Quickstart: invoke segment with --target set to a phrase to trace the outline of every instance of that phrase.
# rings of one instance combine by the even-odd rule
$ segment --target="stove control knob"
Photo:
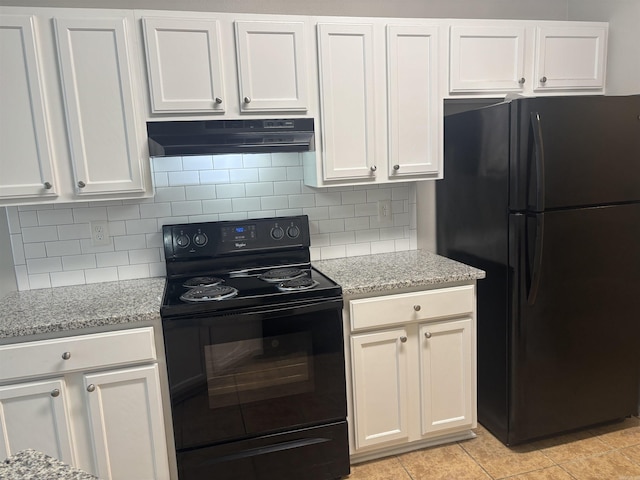
[[[287,234],[290,238],[294,239],[298,237],[300,233],[300,228],[294,225],[292,226],[290,226],[287,230]]]
[[[283,238],[285,233],[283,229],[281,227],[277,226],[271,230],[271,237],[276,240],[279,240]]]
[[[185,248],[189,246],[190,242],[190,240],[188,236],[184,234],[180,234],[176,239],[176,245],[180,248]]]
[[[195,245],[199,247],[202,247],[206,245],[208,241],[208,237],[203,233],[199,233],[194,236],[193,240]]]

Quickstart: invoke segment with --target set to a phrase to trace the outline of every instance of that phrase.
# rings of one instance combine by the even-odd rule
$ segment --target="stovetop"
[[[304,215],[235,221],[206,222],[163,226],[164,249],[167,268],[167,279],[161,312],[162,318],[206,314],[227,314],[232,310],[249,309],[342,296],[341,287],[311,266],[309,249],[310,241],[308,218]],[[203,279],[205,286],[198,286]],[[218,284],[210,287],[206,284]]]
[[[210,275],[223,281],[219,285],[232,288],[237,290],[237,295],[228,298],[198,302],[183,301],[180,297],[192,289],[183,284],[191,277],[175,278],[167,281],[161,312],[163,318],[174,316],[192,315],[208,313],[215,314],[227,313],[231,310],[245,309],[269,306],[286,303],[341,296],[342,291],[339,285],[312,267],[301,269],[305,278],[317,283],[312,288],[292,291],[281,291],[278,287],[287,282],[269,282],[257,276],[235,277],[225,274],[218,273]]]

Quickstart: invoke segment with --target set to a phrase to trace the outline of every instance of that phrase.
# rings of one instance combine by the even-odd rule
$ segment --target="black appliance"
[[[170,121],[147,122],[149,153],[151,157],[243,153],[303,152],[315,150],[314,120],[310,118],[292,118],[284,119],[216,120]]]
[[[621,97],[579,97],[523,98],[445,117],[445,177],[436,187],[438,253],[486,270],[486,279],[478,285],[478,420],[504,443],[510,445],[629,416],[638,412],[640,356],[640,111],[640,95]]]
[[[334,480],[350,473],[346,413],[346,397],[341,287],[310,265],[308,217],[304,216],[169,225],[163,227],[167,280],[161,309],[179,480],[211,478],[218,480]]]

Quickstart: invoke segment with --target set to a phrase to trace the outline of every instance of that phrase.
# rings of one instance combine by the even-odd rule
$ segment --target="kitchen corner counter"
[[[317,261],[313,262],[314,267],[341,285],[345,296],[383,292],[398,289],[424,288],[426,286],[436,286],[442,284],[459,282],[474,281],[485,277],[485,272],[476,268],[461,263],[423,250],[410,251],[360,256]]]
[[[159,320],[160,305],[165,281],[164,277],[153,278],[33,290],[11,293],[0,299],[0,339],[74,330],[84,328]]]
[[[6,480],[97,480],[98,477],[71,467],[56,459],[35,450],[28,449],[17,453],[0,463],[0,479]]]

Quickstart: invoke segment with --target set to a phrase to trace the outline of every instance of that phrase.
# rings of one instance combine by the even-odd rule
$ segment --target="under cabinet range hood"
[[[291,119],[207,120],[147,122],[149,153],[151,157],[247,153],[301,152],[314,150],[314,122],[312,118],[293,118]]]

